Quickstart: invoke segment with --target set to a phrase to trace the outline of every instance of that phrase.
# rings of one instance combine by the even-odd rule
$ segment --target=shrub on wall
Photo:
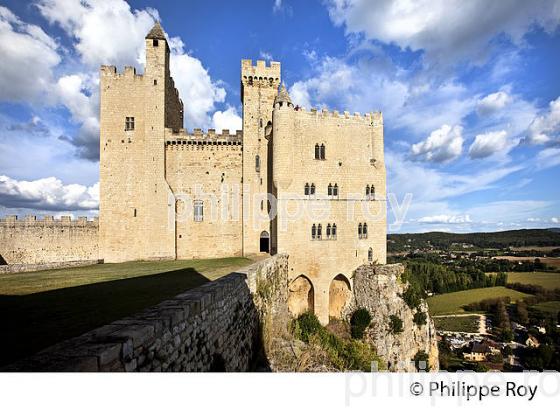
[[[318,332],[322,327],[316,315],[310,312],[305,312],[298,317],[292,324],[292,331],[295,337],[307,343],[308,344],[310,336]]]
[[[365,330],[369,325],[371,321],[371,316],[368,310],[364,308],[360,308],[353,312],[350,322],[352,338],[357,339],[362,339]]]
[[[326,352],[330,360],[335,367],[340,370],[352,370],[371,371],[372,362],[376,362],[380,370],[385,369],[384,362],[377,355],[373,347],[370,345],[361,341],[353,340],[345,340],[328,331],[325,327],[321,326],[316,316],[311,313],[304,313],[294,320],[292,326],[292,330],[295,337],[307,343],[316,345]]]
[[[389,318],[390,320],[389,324],[389,328],[391,333],[395,334],[403,332],[403,321],[399,317],[395,315],[391,315]]]
[[[426,324],[427,322],[427,314],[424,312],[416,312],[413,319],[414,323],[418,325],[418,326],[422,326]]]

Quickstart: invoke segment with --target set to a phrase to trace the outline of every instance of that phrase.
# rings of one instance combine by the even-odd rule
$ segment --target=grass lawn
[[[556,316],[560,310],[560,301],[549,301],[547,302],[543,302],[532,306],[532,308],[534,308],[546,313],[550,313],[554,315],[555,318]]]
[[[551,289],[560,288],[560,273],[554,272],[508,272],[508,283],[516,283],[529,284],[541,286],[546,289]]]
[[[485,299],[503,297],[509,296],[513,301],[524,298],[527,294],[503,287],[499,286],[498,287],[482,288],[473,289],[462,291],[449,293],[433,296],[427,299],[427,301],[431,315],[459,313],[463,313],[465,311],[461,308],[465,305]]]
[[[478,315],[474,315],[470,316],[456,316],[434,317],[434,321],[436,329],[440,330],[458,332],[462,332],[477,333],[479,329],[480,320]]]
[[[92,329],[138,312],[185,291],[220,277],[253,261],[245,258],[225,258],[221,259],[173,261],[144,261],[95,265],[84,267],[4,275],[0,277],[0,318],[2,325],[2,336],[0,340],[0,366],[34,353],[62,340],[82,334]]]

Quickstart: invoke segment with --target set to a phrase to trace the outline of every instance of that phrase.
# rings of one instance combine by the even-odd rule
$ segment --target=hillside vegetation
[[[469,244],[477,248],[498,248],[536,246],[560,246],[560,231],[545,229],[523,229],[510,231],[467,233],[463,234],[457,233],[435,232],[408,234],[388,234],[388,252],[400,252],[418,248],[423,249],[431,247],[438,249],[447,250],[451,248],[453,244]]]

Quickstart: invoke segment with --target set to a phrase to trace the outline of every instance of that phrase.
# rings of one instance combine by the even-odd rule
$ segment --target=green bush
[[[384,363],[376,354],[372,346],[366,343],[355,340],[343,340],[330,332],[320,324],[315,315],[311,313],[304,313],[292,322],[292,330],[295,337],[307,343],[316,344],[320,346],[328,355],[330,360],[335,367],[340,370],[352,370],[371,371],[371,362],[377,362],[380,370],[385,369]]]
[[[394,334],[401,333],[403,330],[403,322],[399,317],[395,315],[392,315],[388,318],[390,319],[389,328],[390,328],[390,332]]]
[[[295,337],[307,343],[309,342],[310,336],[318,332],[322,327],[316,315],[310,312],[305,312],[298,317],[292,324],[292,330]]]
[[[351,334],[353,339],[362,339],[365,330],[371,322],[371,316],[368,310],[364,308],[360,308],[353,312],[350,322],[351,328]]]
[[[416,312],[413,319],[414,323],[418,325],[418,326],[422,326],[426,324],[427,322],[427,314],[424,312]]]

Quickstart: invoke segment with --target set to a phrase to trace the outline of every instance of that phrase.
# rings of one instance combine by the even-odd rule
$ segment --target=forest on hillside
[[[399,252],[408,251],[416,249],[424,249],[433,248],[443,250],[449,250],[456,246],[460,246],[464,244],[470,245],[476,248],[495,248],[502,249],[510,247],[535,246],[560,246],[560,232],[553,229],[522,229],[520,230],[515,230],[496,232],[458,233],[434,232],[408,234],[389,234],[387,238],[388,244],[388,252]]]

